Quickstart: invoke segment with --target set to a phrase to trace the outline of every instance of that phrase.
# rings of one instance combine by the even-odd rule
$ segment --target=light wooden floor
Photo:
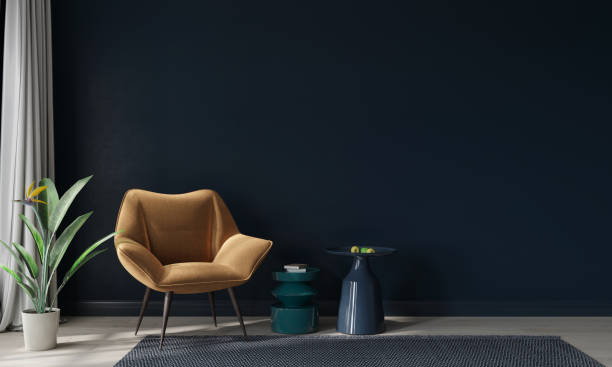
[[[22,334],[18,332],[10,332],[0,333],[0,366],[14,367],[21,366],[51,367],[56,366],[111,366],[123,356],[145,335],[158,335],[162,317],[145,317],[138,337],[133,335],[136,317],[73,317],[60,326],[58,349],[42,352],[24,352]],[[605,365],[612,367],[612,317],[434,317],[391,317],[387,319],[387,334],[418,335],[557,335]],[[219,328],[213,328],[210,317],[170,317],[166,335],[223,335],[240,334],[240,329],[234,317],[219,317]],[[247,332],[252,335],[272,334],[269,327],[269,319],[261,317],[246,317]],[[335,334],[335,318],[321,318],[321,334]]]

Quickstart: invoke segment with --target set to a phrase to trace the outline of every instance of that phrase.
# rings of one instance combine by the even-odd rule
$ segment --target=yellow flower
[[[25,196],[25,201],[29,202],[33,202],[47,204],[47,203],[41,200],[35,199],[36,195],[37,196],[45,190],[47,189],[47,186],[41,186],[34,189],[34,182],[32,182],[32,184],[26,189]]]

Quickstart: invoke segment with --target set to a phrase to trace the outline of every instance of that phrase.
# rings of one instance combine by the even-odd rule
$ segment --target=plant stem
[[[44,250],[42,262],[42,267],[40,288],[41,292],[38,300],[39,308],[38,312],[43,314],[46,308],[47,298],[47,289],[45,286],[48,280],[49,275],[48,272],[48,258],[50,250],[51,245],[51,241],[52,235],[48,231],[41,228],[45,234],[43,243]]]
[[[50,244],[50,239],[49,235],[48,230],[43,224],[42,220],[38,211],[39,207],[32,207],[36,217],[41,235],[43,240],[43,257],[41,261],[40,284],[39,286],[37,304],[33,302],[35,306],[37,313],[44,313],[45,309],[46,303],[47,290],[42,287],[46,282],[48,272],[46,262],[47,264],[47,249]]]

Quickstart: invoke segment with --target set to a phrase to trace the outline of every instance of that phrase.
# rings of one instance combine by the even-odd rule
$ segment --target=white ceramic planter
[[[59,324],[60,309],[56,308],[51,309],[47,309],[48,312],[40,314],[31,309],[22,311],[22,318],[25,348],[27,351],[38,351],[52,349],[56,347],[57,341],[57,335]]]

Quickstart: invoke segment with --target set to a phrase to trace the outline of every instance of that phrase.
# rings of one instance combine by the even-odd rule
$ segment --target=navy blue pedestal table
[[[338,247],[336,248],[327,248],[327,252],[334,255],[353,256],[353,261],[350,271],[343,280],[341,297],[338,312],[337,331],[345,334],[358,335],[378,334],[385,330],[382,301],[379,284],[375,275],[371,270],[369,264],[369,258],[388,255],[396,252],[396,249],[385,247],[371,247],[377,252],[373,253],[350,253],[350,247]]]

